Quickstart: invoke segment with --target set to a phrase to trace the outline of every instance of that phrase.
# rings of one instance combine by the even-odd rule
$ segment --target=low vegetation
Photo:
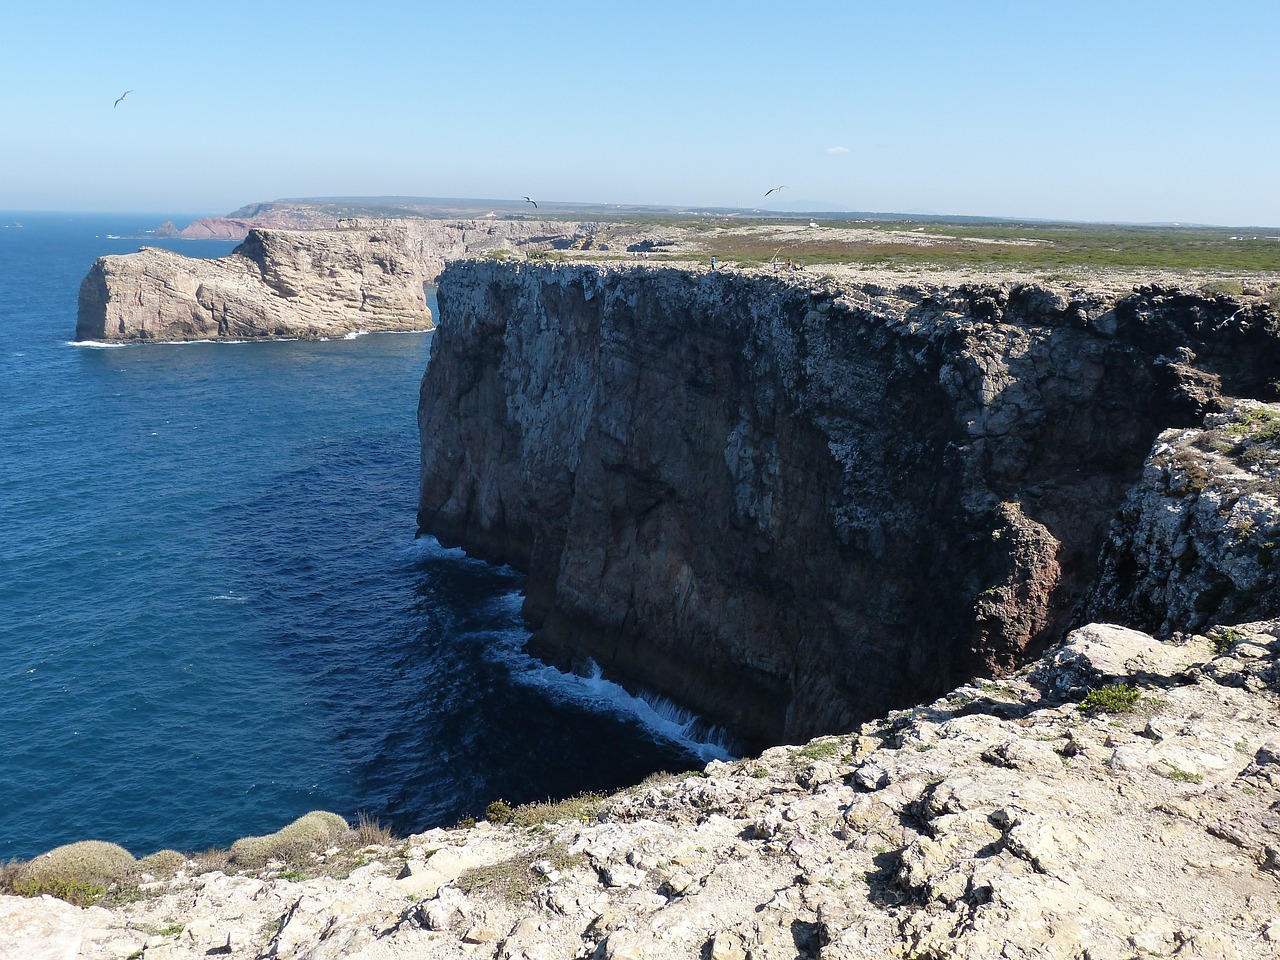
[[[595,822],[604,806],[604,798],[597,794],[587,793],[559,801],[550,801],[513,806],[501,800],[490,803],[485,809],[485,819],[494,824],[511,824],[518,827],[535,828],[546,824],[569,821],[584,822]]]
[[[549,844],[505,860],[466,871],[457,878],[456,885],[465,895],[482,894],[500,897],[512,903],[525,902],[538,886],[546,882],[548,875],[567,870],[583,862],[582,854],[570,854],[562,844]]]
[[[1212,642],[1216,654],[1221,655],[1229,654],[1238,642],[1243,639],[1243,635],[1233,627],[1227,626],[1220,626],[1213,629],[1209,634],[1209,638]]]
[[[851,262],[891,268],[929,266],[1011,268],[1069,277],[1071,268],[1162,269],[1176,271],[1280,272],[1280,240],[1273,236],[1222,228],[1048,223],[920,221],[902,220],[868,221],[823,220],[823,228],[793,235],[780,246],[776,236],[747,228],[795,222],[724,220],[718,222],[723,233],[699,240],[716,248],[710,251],[722,260],[757,265],[779,258],[791,258],[808,265]],[[1245,292],[1245,285],[1235,278],[1207,281],[1202,288],[1206,293],[1237,296]],[[855,227],[873,234],[857,240],[843,239],[836,231],[843,227]],[[1272,284],[1259,292],[1280,302],[1280,286]]]
[[[273,834],[257,837],[247,837],[236,841],[230,849],[230,861],[237,866],[247,868],[261,867],[274,860],[293,866],[313,852],[325,849],[348,833],[350,827],[341,816],[323,811],[315,811],[305,815]]]
[[[1133,712],[1141,699],[1141,692],[1131,685],[1119,683],[1090,691],[1080,705],[1081,712],[1088,715],[1127,713]]]
[[[835,758],[841,751],[841,746],[839,742],[832,740],[816,740],[800,748],[792,757],[793,762],[802,762]]]
[[[203,853],[186,854],[175,850],[163,850],[137,860],[123,847],[101,841],[84,841],[59,847],[29,861],[12,863],[0,868],[0,893],[29,897],[50,895],[78,906],[124,902],[144,897],[143,886],[150,881],[171,879],[181,872],[196,875],[217,871],[270,875],[287,880],[301,880],[320,875],[343,878],[366,861],[364,851],[375,845],[387,846],[395,843],[389,829],[362,814],[353,829],[337,814],[315,810],[271,835],[239,839],[230,849],[212,849]]]

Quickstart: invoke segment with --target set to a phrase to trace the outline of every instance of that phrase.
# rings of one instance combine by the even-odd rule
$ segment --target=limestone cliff
[[[255,230],[228,256],[214,260],[191,259],[162,249],[146,248],[133,255],[99,257],[80,286],[76,339],[118,341],[335,337],[358,331],[431,329],[432,321],[422,286],[435,280],[447,259],[499,249],[538,250],[571,245],[592,232],[593,224],[525,221],[366,220],[342,220],[337,229],[309,231]]]
[[[1274,398],[1280,362],[1275,312],[1266,303],[1149,288],[1124,296],[1014,284],[948,288],[800,281],[772,276],[626,267],[538,267],[468,262],[447,268],[438,287],[443,319],[423,383],[419,413],[423,449],[420,527],[444,540],[529,571],[525,612],[538,628],[536,647],[552,660],[594,659],[616,674],[671,696],[758,744],[805,739],[938,692],[978,671],[1009,669],[1063,630],[1092,579],[1108,525],[1161,429],[1196,424],[1228,394]]]
[[[381,229],[295,233],[256,230],[228,256],[217,260],[190,259],[162,249],[146,248],[134,255],[99,257],[80,287],[76,336],[80,340],[155,340],[299,338],[339,337],[353,331],[430,329],[433,323],[422,286],[428,278],[395,230]]]

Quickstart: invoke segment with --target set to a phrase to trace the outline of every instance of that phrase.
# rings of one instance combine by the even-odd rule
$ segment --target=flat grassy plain
[[[680,241],[677,249],[656,250],[652,258],[681,260],[693,251],[744,266],[763,265],[774,259],[796,259],[807,265],[852,263],[881,267],[981,267],[1039,272],[1083,268],[1240,273],[1280,273],[1280,228],[1230,228],[1168,225],[1148,226],[1071,223],[908,219],[817,219],[812,227],[808,218],[768,218],[628,215],[615,217],[605,214],[597,222]]]
[[[856,263],[878,266],[994,267],[1042,271],[1081,268],[1152,269],[1195,272],[1280,273],[1280,236],[1275,232],[1203,227],[1001,223],[961,224],[949,222],[903,221],[866,222],[824,221],[800,234],[793,230],[783,239],[745,223],[721,221],[714,235],[704,238],[708,250],[721,258],[747,264],[766,263],[774,257],[802,259],[805,264]],[[695,234],[706,232],[686,223]]]

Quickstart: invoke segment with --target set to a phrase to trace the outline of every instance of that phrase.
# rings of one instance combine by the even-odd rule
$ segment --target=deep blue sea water
[[[430,334],[378,334],[331,342],[74,346],[77,286],[97,255],[136,251],[142,233],[168,217],[1,213],[0,240],[0,861],[30,857],[64,842],[93,838],[119,842],[140,856],[164,847],[197,850],[272,831],[312,808],[375,816],[403,833],[454,822],[498,798],[520,802],[633,783],[655,769],[687,769],[720,752],[687,740],[680,727],[607,683],[563,675],[524,656],[520,576],[414,537],[418,463],[416,400]],[[224,256],[234,244],[215,241],[149,241],[194,256]]]

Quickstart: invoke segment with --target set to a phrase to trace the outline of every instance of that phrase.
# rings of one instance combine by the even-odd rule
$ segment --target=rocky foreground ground
[[[51,898],[0,897],[0,957],[180,960],[199,957],[395,960],[455,957],[542,960],[554,958],[993,958],[1265,957],[1280,955],[1280,625],[1273,619],[1162,643],[1143,633],[1103,624],[1080,628],[1061,648],[1011,678],[965,685],[939,700],[800,747],[781,747],[684,777],[659,777],[608,798],[512,811],[492,807],[494,820],[364,847],[345,879],[322,875],[337,846],[311,856],[307,870],[275,862],[251,873],[192,873],[194,861],[169,878],[145,878],[129,902],[82,908]]]

